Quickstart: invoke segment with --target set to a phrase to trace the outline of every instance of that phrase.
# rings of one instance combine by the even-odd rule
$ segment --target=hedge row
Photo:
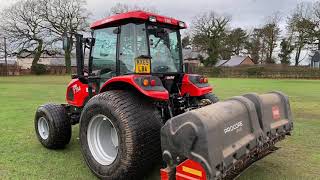
[[[228,67],[216,67],[212,68],[206,67],[200,67],[196,69],[196,72],[202,74],[206,75],[210,77],[222,77],[229,78],[227,77],[238,78],[296,78],[315,79],[319,79],[320,77],[320,69],[307,67],[282,66],[280,65],[272,65],[268,66],[254,66]]]

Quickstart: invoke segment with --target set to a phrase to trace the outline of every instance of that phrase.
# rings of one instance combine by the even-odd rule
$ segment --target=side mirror
[[[63,49],[65,50],[69,49],[70,45],[70,40],[69,42],[70,38],[66,35],[68,34],[64,34],[63,37]]]

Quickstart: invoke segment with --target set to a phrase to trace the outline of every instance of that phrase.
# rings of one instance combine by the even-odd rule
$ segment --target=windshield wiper
[[[159,44],[162,39],[159,39],[154,48],[156,48]]]

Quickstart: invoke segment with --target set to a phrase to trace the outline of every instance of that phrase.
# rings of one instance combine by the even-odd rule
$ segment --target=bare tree
[[[231,30],[227,37],[227,40],[230,47],[232,51],[235,55],[240,55],[241,52],[244,48],[246,42],[248,38],[247,32],[244,30],[240,28],[236,28],[232,30]]]
[[[289,16],[288,26],[287,28],[289,33],[292,34],[292,38],[294,43],[295,51],[295,66],[298,66],[302,60],[300,60],[301,51],[305,48],[305,46],[311,43],[312,41],[312,36],[315,32],[315,25],[312,21],[312,9],[310,5],[305,3],[299,3],[296,8],[290,17]]]
[[[292,37],[290,36],[287,38],[283,38],[280,44],[281,48],[281,50],[279,54],[278,55],[278,56],[280,59],[281,64],[285,64],[290,65],[291,54],[293,51],[295,47],[292,45],[291,40],[292,42]]]
[[[1,53],[5,52],[4,51],[4,41],[2,39],[1,34],[0,32],[0,59],[2,54]]]
[[[22,0],[17,2],[3,11],[1,15],[0,24],[0,28],[7,38],[11,45],[13,45],[17,50],[15,51],[20,52],[26,49],[30,51],[34,54],[34,58],[32,64],[32,71],[36,67],[37,63],[46,47],[47,46],[51,45],[52,42],[48,36],[48,31],[41,27],[44,21],[39,14],[39,0]]]
[[[205,13],[200,16],[196,17],[193,22],[192,32],[193,34],[193,44],[199,49],[208,53],[209,57],[209,58],[205,60],[205,64],[208,65],[214,65],[218,60],[224,52],[223,52],[225,49],[222,45],[227,35],[227,28],[231,20],[229,17],[220,16],[216,14],[213,12],[208,12],[210,13]]]
[[[254,29],[250,34],[245,46],[245,48],[253,60],[254,63],[257,64],[261,63],[261,53],[263,48],[261,32],[260,29]]]
[[[313,40],[312,44],[316,44],[317,46],[317,50],[320,50],[320,1],[316,1],[316,2],[312,4],[313,8],[313,11],[312,9],[313,16],[312,20],[314,25],[313,31],[311,35],[311,36],[313,39]]]
[[[74,45],[74,35],[77,33],[87,31],[89,25],[87,21],[89,16],[89,14],[86,9],[84,0],[41,0],[41,10],[40,16],[44,19],[46,23],[42,27],[46,29],[56,36],[56,39],[60,40],[63,35],[67,33],[69,36],[68,38],[70,46],[65,50],[65,59],[66,69],[69,74],[71,71],[71,55]]]
[[[154,13],[159,13],[159,12],[156,8],[152,7],[145,6],[133,5],[132,6],[127,4],[119,3],[118,2],[115,6],[111,7],[109,11],[106,15],[109,16],[111,15],[123,13],[131,11],[135,11],[140,10],[149,12]]]
[[[267,23],[262,27],[261,32],[263,36],[263,40],[266,46],[266,57],[265,61],[268,65],[269,64],[275,63],[273,56],[274,51],[277,46],[277,42],[279,38],[281,32],[279,26],[280,17],[278,13],[275,13],[273,16],[269,17],[268,18]]]

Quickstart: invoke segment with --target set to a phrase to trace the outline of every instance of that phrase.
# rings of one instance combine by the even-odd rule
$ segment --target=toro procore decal
[[[243,122],[241,121],[239,122],[238,122],[235,124],[224,129],[224,133],[226,134],[230,132],[232,132],[242,127],[243,126]]]

